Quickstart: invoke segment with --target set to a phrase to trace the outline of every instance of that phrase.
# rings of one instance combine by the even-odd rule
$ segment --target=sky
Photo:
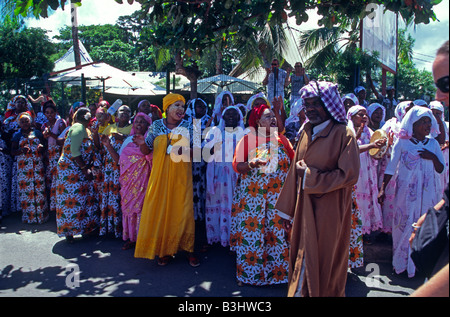
[[[413,56],[417,69],[431,71],[432,64],[436,51],[445,41],[449,39],[449,0],[443,0],[439,5],[435,6],[435,11],[438,21],[427,24],[421,24],[409,28],[409,33],[416,39]],[[78,19],[78,25],[92,25],[115,24],[119,16],[129,15],[140,8],[140,4],[135,2],[131,5],[124,1],[121,5],[112,0],[83,0],[82,4],[78,9],[77,17]],[[27,20],[28,27],[39,27],[48,30],[48,34],[50,38],[60,33],[57,31],[67,25],[71,25],[70,7],[68,5],[64,11],[59,9],[47,18],[36,19],[32,18]],[[309,22],[294,27],[300,30],[304,30],[317,27],[318,15],[311,11]],[[405,27],[401,21],[399,27]]]

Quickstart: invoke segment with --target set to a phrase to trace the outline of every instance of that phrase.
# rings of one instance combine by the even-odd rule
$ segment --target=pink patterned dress
[[[139,148],[135,143],[126,140],[121,150],[119,163],[120,167],[120,179],[119,177],[120,186],[123,232],[122,237],[124,241],[129,240],[136,243],[137,238],[141,214],[152,166],[152,153],[146,156],[142,154]]]
[[[371,157],[368,150],[360,154],[360,172],[358,181],[355,187],[356,202],[361,212],[362,224],[362,234],[368,234],[372,232],[383,228],[383,219],[381,207],[378,201],[378,181],[377,166],[378,162]],[[359,146],[369,144],[372,133],[366,126],[360,137],[357,141]]]

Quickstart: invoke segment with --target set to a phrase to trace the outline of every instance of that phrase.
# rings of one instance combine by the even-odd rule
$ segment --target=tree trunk
[[[197,82],[198,78],[201,74],[196,63],[195,62],[193,66],[187,67],[184,66],[184,60],[181,54],[181,51],[178,51],[175,55],[175,68],[176,74],[182,75],[189,79],[191,88],[190,94],[190,98],[192,99],[197,98],[198,93],[197,90],[197,86],[198,88]]]
[[[216,52],[216,75],[223,74],[223,54],[221,50],[219,49],[217,49]]]

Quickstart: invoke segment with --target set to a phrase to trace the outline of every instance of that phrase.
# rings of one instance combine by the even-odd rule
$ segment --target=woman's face
[[[355,127],[360,127],[362,123],[366,124],[368,120],[368,118],[367,113],[365,109],[363,109],[359,111],[354,115],[353,115],[351,119]]]
[[[366,98],[366,92],[365,90],[361,90],[358,94],[358,99],[361,100],[365,100]]]
[[[348,111],[351,107],[355,105],[356,104],[352,101],[354,100],[349,99],[345,99],[344,104],[344,106],[347,113]]]
[[[97,104],[95,103],[91,103],[88,108],[89,108],[90,111],[93,117],[95,115],[97,108]]]
[[[49,121],[52,122],[54,121],[56,117],[56,113],[54,109],[50,107],[47,107],[45,110],[44,114]]]
[[[269,132],[270,130],[270,128],[277,128],[277,120],[275,115],[273,111],[269,109],[265,109],[261,117],[258,122],[258,126],[264,128],[266,128],[266,131]]]
[[[148,101],[144,102],[139,106],[138,112],[142,112],[148,115],[152,111],[152,107],[150,106],[150,102],[146,102]]]
[[[185,112],[185,105],[183,101],[180,100],[176,102],[169,106],[166,112],[166,116],[172,120],[177,122],[182,120],[184,118]]]
[[[16,112],[19,113],[25,112],[28,111],[27,103],[25,99],[23,98],[18,98],[15,103],[16,107]]]
[[[98,122],[102,125],[104,125],[107,121],[108,116],[106,112],[97,112],[96,114],[96,118]]]
[[[30,129],[31,127],[31,123],[30,119],[26,116],[23,116],[23,117],[19,119],[19,125],[22,130],[26,130],[26,131]]]
[[[413,136],[414,136],[419,139],[422,139],[429,135],[431,131],[432,122],[430,118],[426,116],[421,118],[413,124]]]
[[[264,104],[267,104],[266,100],[262,98],[256,98],[253,103],[252,108],[254,108]]]
[[[238,126],[240,118],[240,116],[237,110],[233,108],[231,108],[225,112],[223,116],[223,119],[226,127],[230,127],[235,128]]]
[[[222,99],[222,111],[229,106],[233,105],[232,104],[232,101],[230,95],[226,94],[225,94]]]
[[[199,119],[203,117],[206,113],[206,106],[202,103],[204,102],[199,101],[198,103],[197,101],[194,108],[195,112],[196,118]]]
[[[161,119],[158,109],[154,107],[151,107],[151,109],[149,115],[151,114],[151,117],[153,121]]]
[[[438,119],[442,119],[442,111],[441,111],[437,109],[432,109],[432,112],[435,118]]]
[[[135,118],[134,123],[134,129],[136,134],[139,135],[144,135],[147,131],[149,127],[149,123],[141,116],[139,116]]]
[[[378,108],[372,113],[371,120],[376,123],[380,123],[382,121],[383,117],[383,113],[382,108]]]
[[[121,125],[124,125],[128,123],[131,117],[131,112],[129,108],[127,107],[123,107],[123,106],[118,109],[118,113],[117,117]]]

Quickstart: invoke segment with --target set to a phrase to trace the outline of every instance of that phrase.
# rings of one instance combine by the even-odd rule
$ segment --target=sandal
[[[170,261],[171,257],[169,256],[165,256],[163,257],[158,259],[158,265],[161,266],[166,266]]]
[[[122,250],[127,250],[133,248],[135,246],[135,242],[129,241],[128,241],[122,246]]]
[[[189,264],[192,267],[198,267],[200,265],[200,261],[199,260],[195,255],[191,254],[190,254],[187,256]]]

